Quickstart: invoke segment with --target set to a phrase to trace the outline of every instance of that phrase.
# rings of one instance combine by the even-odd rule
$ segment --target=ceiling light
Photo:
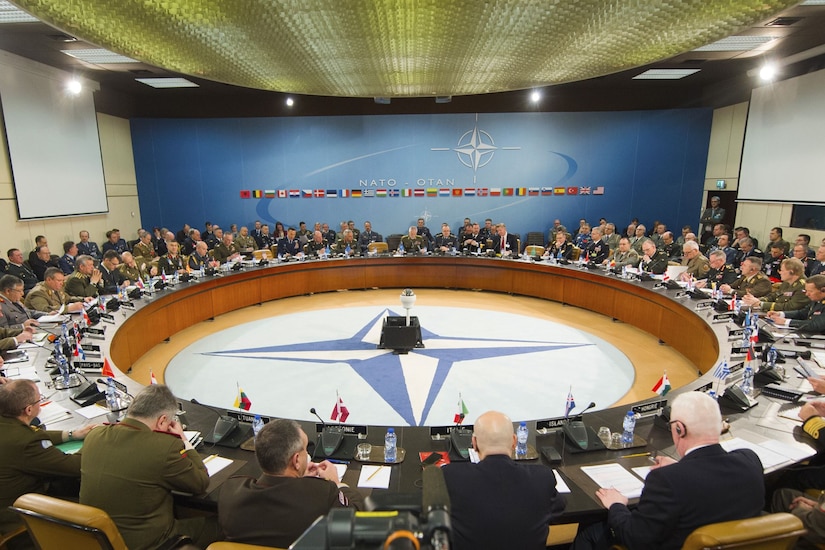
[[[750,51],[777,38],[773,36],[730,36],[717,41],[695,49],[693,51],[715,52],[724,51]]]
[[[375,97],[373,101],[377,104],[387,105],[391,103],[391,98],[387,97]]]
[[[293,98],[289,97],[287,97],[285,101],[286,106],[291,107],[294,105],[294,101]]]
[[[436,96],[435,101],[438,104],[443,104],[450,103],[452,100],[452,96]]]
[[[646,80],[671,80],[684,78],[700,71],[700,69],[649,69],[646,71],[633,77],[633,79]]]
[[[93,64],[110,64],[133,63],[139,63],[139,61],[101,48],[94,49],[80,49],[60,50],[65,54],[85,62]]]
[[[541,99],[541,94],[538,90],[534,90],[531,94],[530,96],[530,100],[534,103],[538,103]]]
[[[184,78],[176,77],[164,78],[160,77],[158,78],[136,78],[137,81],[155,88],[174,88],[195,87],[199,87],[199,85]]]
[[[760,68],[759,75],[760,79],[764,81],[771,81],[775,78],[777,71],[776,65],[771,64],[767,64]]]
[[[73,79],[68,82],[66,86],[66,90],[72,95],[78,95],[82,90],[82,86],[79,80]]]
[[[30,15],[26,12],[16,7],[6,0],[0,0],[0,23],[10,23],[33,22],[39,21],[38,19]]]

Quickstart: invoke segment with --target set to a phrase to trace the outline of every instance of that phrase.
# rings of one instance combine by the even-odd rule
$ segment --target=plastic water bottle
[[[718,399],[717,393],[713,390],[710,390],[708,393],[709,396],[715,400],[719,400]]]
[[[623,421],[623,430],[622,434],[621,441],[623,445],[629,445],[633,443],[634,439],[634,434],[636,422],[636,417],[635,413],[630,409],[626,414],[626,415]]]
[[[621,271],[621,277],[622,279],[626,279],[628,278],[627,271],[627,265],[623,265]]]
[[[772,368],[776,367],[777,357],[778,359],[778,353],[774,346],[771,346],[767,353],[767,361],[768,367]]]
[[[527,453],[528,429],[526,425],[526,422],[522,421],[519,426],[517,430],[517,442],[516,449],[515,453],[517,458],[522,458],[526,457]]]
[[[253,432],[256,437],[264,426],[264,423],[260,415],[256,414],[252,423]]]
[[[397,437],[393,427],[387,429],[387,432],[385,436],[384,457],[384,461],[387,463],[394,463],[397,459]]]
[[[742,379],[741,388],[743,393],[749,397],[752,397],[753,393],[753,371],[750,365],[747,365],[744,370],[743,381]]]
[[[70,369],[68,361],[65,356],[61,354],[57,357],[59,372],[61,376],[65,387],[69,387],[70,383]]]
[[[107,383],[105,393],[107,408],[111,411],[116,411],[120,408],[117,393],[117,391],[113,377],[107,377]]]

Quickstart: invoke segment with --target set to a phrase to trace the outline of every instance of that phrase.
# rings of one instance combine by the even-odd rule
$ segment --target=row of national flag
[[[605,195],[605,186],[594,187],[586,186],[557,186],[553,187],[472,187],[468,188],[456,187],[402,188],[318,189],[240,190],[240,199],[264,199],[313,198],[391,198],[414,197],[525,197],[576,195]]]

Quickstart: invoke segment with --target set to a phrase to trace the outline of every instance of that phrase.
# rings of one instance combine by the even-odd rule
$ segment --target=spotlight
[[[531,93],[530,98],[533,103],[538,103],[541,99],[541,94],[542,93],[537,90],[535,90]]]
[[[286,106],[291,107],[294,105],[294,101],[291,97],[287,97],[285,101]]]
[[[82,90],[82,85],[77,79],[73,79],[66,84],[66,91],[72,95],[78,95]]]
[[[765,64],[759,71],[759,75],[762,81],[771,81],[775,78],[777,71],[776,67],[771,64]]]

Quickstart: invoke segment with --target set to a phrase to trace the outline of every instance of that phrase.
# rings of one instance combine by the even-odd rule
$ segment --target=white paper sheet
[[[223,469],[232,464],[233,460],[215,455],[211,455],[203,459],[204,464],[207,469],[210,478]]]
[[[756,453],[762,463],[764,469],[770,469],[790,461],[790,459],[762,445],[754,443],[738,437],[732,439],[720,442],[721,446],[728,452],[738,449],[749,449]]]
[[[75,412],[87,419],[91,419],[107,414],[108,410],[106,407],[97,404],[93,404],[82,408],[76,409],[75,408]]]
[[[358,483],[358,487],[367,488],[378,488],[385,489],[389,488],[391,470],[391,466],[377,465],[366,465],[362,466]]]
[[[641,466],[639,467],[635,467],[631,469],[635,474],[643,480],[646,480],[647,475],[651,472],[651,466]]]
[[[585,466],[581,467],[582,472],[586,474],[602,488],[614,488],[627,498],[636,498],[640,496],[644,483],[622,466],[616,463],[592,466]]]
[[[561,476],[557,470],[553,470],[554,475],[556,480],[556,488],[559,493],[570,493],[571,491],[569,487]]]

